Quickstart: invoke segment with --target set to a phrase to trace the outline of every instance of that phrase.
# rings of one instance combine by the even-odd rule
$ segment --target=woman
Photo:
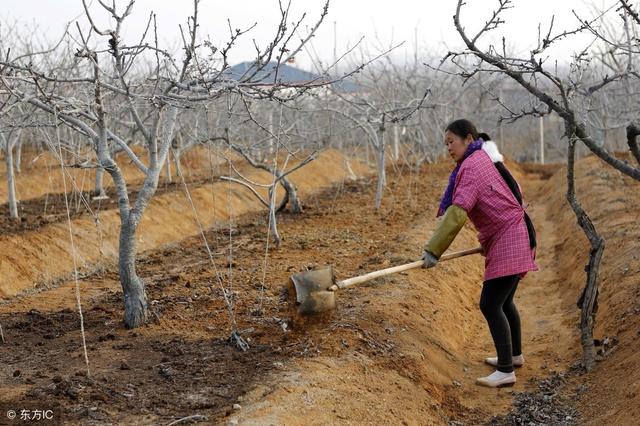
[[[449,178],[449,183],[441,202],[438,215],[442,217],[426,246],[423,257],[425,268],[434,267],[469,217],[478,232],[478,236],[485,258],[484,282],[480,300],[480,308],[487,321],[498,357],[485,358],[485,362],[498,368],[491,375],[477,379],[476,384],[491,387],[512,386],[516,381],[514,367],[522,366],[524,361],[521,350],[521,338],[519,314],[513,300],[520,279],[529,271],[538,270],[535,260],[535,232],[522,204],[520,188],[506,168],[495,143],[491,142],[486,134],[479,134],[475,127],[470,121],[462,119],[453,122],[446,127],[444,141],[450,155],[457,164]]]

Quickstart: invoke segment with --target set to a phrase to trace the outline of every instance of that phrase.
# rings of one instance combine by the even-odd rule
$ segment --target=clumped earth
[[[514,393],[514,407],[507,415],[494,417],[485,425],[490,426],[529,425],[564,425],[569,426],[579,424],[579,415],[571,397],[573,397],[562,393],[562,388],[566,383],[565,372],[552,374],[553,375],[539,382],[535,391],[518,393]]]

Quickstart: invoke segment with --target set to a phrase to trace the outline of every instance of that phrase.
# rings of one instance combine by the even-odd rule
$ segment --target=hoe
[[[423,261],[419,260],[413,262],[372,272],[359,276],[336,282],[332,267],[297,273],[290,278],[295,295],[295,299],[298,314],[306,315],[334,310],[336,306],[335,292],[340,289],[367,282],[379,277],[412,269],[422,267]],[[443,255],[438,261],[444,261],[482,252],[482,247]]]

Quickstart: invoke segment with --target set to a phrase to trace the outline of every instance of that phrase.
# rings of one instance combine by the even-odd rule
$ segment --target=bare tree
[[[194,0],[194,12],[182,34],[184,55],[180,61],[159,46],[154,14],[150,15],[146,28],[137,44],[126,44],[121,37],[123,25],[132,12],[134,1],[130,0],[122,11],[101,1],[101,11],[111,18],[112,28],[105,29],[98,27],[85,1],[85,15],[90,24],[90,31],[83,31],[77,23],[76,34],[66,33],[67,44],[54,54],[49,50],[43,52],[9,53],[0,63],[2,84],[13,99],[33,106],[52,117],[56,125],[67,126],[85,137],[96,157],[81,159],[98,170],[96,189],[101,189],[100,169],[105,170],[112,178],[117,193],[121,223],[119,243],[119,273],[124,295],[124,322],[127,327],[137,327],[147,320],[147,298],[144,283],[135,270],[136,232],[145,211],[156,190],[159,177],[174,139],[176,120],[181,109],[192,108],[231,93],[238,93],[249,99],[277,99],[283,102],[300,96],[310,88],[322,86],[326,82],[312,82],[289,91],[290,85],[278,82],[267,87],[256,76],[272,58],[279,65],[299,51],[308,38],[301,40],[297,46],[291,46],[292,38],[305,16],[289,27],[289,7],[281,7],[281,20],[271,41],[264,47],[257,47],[255,69],[234,80],[226,75],[228,54],[238,39],[249,30],[230,30],[229,42],[220,48],[198,39],[198,0]],[[114,146],[126,154],[128,159],[144,174],[144,181],[134,200],[130,200],[126,179],[114,156]],[[145,158],[137,152],[128,140],[132,135],[143,142]],[[312,27],[310,37],[323,20],[328,8],[327,2],[320,17]],[[51,143],[64,144],[60,139]]]
[[[292,214],[303,214],[303,207],[295,184],[291,180],[290,175],[315,160],[320,148],[317,141],[298,132],[297,126],[305,111],[298,108],[303,98],[285,103],[250,104],[240,101],[239,111],[232,111],[233,102],[229,102],[229,109],[220,126],[224,134],[208,138],[208,142],[220,141],[223,147],[236,153],[249,165],[255,169],[267,172],[271,177],[269,183],[258,183],[247,177],[229,160],[235,176],[221,176],[221,179],[240,184],[248,188],[269,211],[269,224],[272,237],[277,247],[280,247],[281,240],[277,227],[277,219],[276,214],[280,212],[288,205]],[[284,196],[278,204],[276,195],[278,186],[283,188]],[[268,198],[264,199],[259,193],[260,189],[268,191]],[[244,125],[235,122],[240,119]],[[288,116],[285,111],[292,112]]]
[[[366,139],[375,152],[377,177],[376,191],[374,205],[377,210],[381,207],[384,189],[386,185],[386,163],[388,142],[389,137],[387,131],[390,124],[393,128],[391,151],[392,159],[397,160],[399,155],[399,135],[397,131],[397,126],[406,124],[415,116],[419,116],[420,111],[433,106],[426,103],[431,93],[431,87],[418,88],[412,87],[410,93],[395,91],[398,80],[404,76],[398,73],[393,73],[393,62],[382,62],[366,68],[355,81],[361,88],[351,93],[333,92],[337,101],[324,109],[347,123],[364,132]],[[402,44],[387,49],[375,57],[383,57]]]
[[[14,151],[20,140],[22,133],[22,128],[19,123],[25,121],[23,116],[21,121],[16,114],[9,114],[3,115],[0,133],[0,139],[2,151],[4,156],[7,178],[7,192],[10,216],[13,219],[18,219],[18,204],[16,192],[15,175],[16,168],[14,160]],[[13,123],[8,122],[7,117],[13,118]],[[21,109],[18,106],[12,111],[17,112]]]

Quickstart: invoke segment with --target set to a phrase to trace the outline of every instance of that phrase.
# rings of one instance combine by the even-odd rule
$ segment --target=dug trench
[[[68,219],[72,220],[84,216],[90,216],[99,217],[100,212],[107,210],[114,210],[118,208],[117,194],[114,188],[108,186],[105,190],[105,198],[96,197],[94,191],[74,191],[66,196],[64,192],[60,193],[45,194],[44,196],[20,201],[18,205],[18,219],[11,219],[9,213],[10,212],[8,203],[0,205],[0,234],[5,235],[23,233],[29,231],[37,231],[48,225],[58,223],[65,223]],[[157,196],[183,190],[183,183],[178,181],[160,183],[153,196]],[[219,177],[215,176],[211,178],[201,178],[185,181],[191,188],[198,187],[219,181]],[[129,201],[134,204],[141,186],[137,185],[134,189],[128,191]]]
[[[35,228],[30,230],[2,229],[0,236],[0,297],[12,296],[27,291],[49,287],[74,274],[74,265],[78,265],[81,276],[114,263],[117,259],[120,222],[119,210],[113,201],[104,203],[101,209],[87,209],[83,203],[77,211],[73,206],[68,212],[64,195],[55,194],[33,200],[36,212],[40,206],[46,205],[46,198],[57,199],[57,214],[48,222],[44,222],[36,216],[23,218],[25,224],[34,223]],[[234,173],[229,166],[224,172],[214,165],[210,168],[208,162],[200,160],[193,176],[189,177],[189,199],[182,185],[162,183],[157,195],[150,201],[136,233],[137,250],[149,250],[199,233],[199,224],[207,228],[233,217],[262,210],[263,206],[249,189],[235,183],[223,182],[215,177],[223,173]],[[368,168],[357,161],[351,161],[342,154],[334,150],[326,150],[319,154],[317,160],[294,172],[290,176],[298,186],[298,192],[302,197],[347,179],[367,173]],[[246,166],[237,168],[246,178],[258,183],[272,183],[273,177],[266,172]],[[69,235],[72,231],[76,249],[74,257],[70,256]],[[267,190],[263,187],[256,190],[265,199]],[[136,197],[135,185],[131,186],[130,197]],[[78,193],[74,192],[67,198],[78,197]],[[283,190],[278,190],[278,196],[282,197]],[[291,160],[290,166],[295,165],[296,160]],[[66,223],[69,213],[71,224]],[[36,174],[34,185],[39,182]]]
[[[94,189],[95,169],[67,167],[64,172],[67,182],[63,182],[59,162],[49,153],[25,152],[27,166],[21,173],[17,174],[15,184],[18,197],[17,210],[19,216],[18,220],[10,218],[10,209],[6,194],[7,190],[6,185],[0,187],[0,235],[4,236],[32,231],[40,231],[45,226],[85,216],[91,216],[98,219],[101,212],[118,209],[117,194],[110,175],[106,173],[103,180],[103,187],[106,197],[95,197]],[[236,164],[235,169],[243,173],[250,173],[251,168],[233,152],[209,147],[196,147],[183,155],[180,162],[184,175],[184,183],[193,189],[220,181],[220,176],[227,173],[229,160]],[[133,204],[144,181],[142,173],[122,153],[116,156],[128,185],[128,200]],[[166,166],[159,180],[154,197],[183,191],[183,181],[176,172],[175,158],[168,177]],[[4,176],[6,167],[0,164],[0,174]]]
[[[563,200],[563,169],[554,173],[509,164],[521,183],[540,236],[538,259],[541,271],[527,275],[515,297],[521,313],[526,366],[517,371],[518,382],[513,389],[490,390],[474,386],[474,379],[492,372],[481,360],[493,352],[489,333],[478,307],[483,265],[481,256],[453,260],[430,270],[415,270],[378,280],[337,294],[338,309],[323,322],[292,328],[282,290],[291,273],[322,265],[334,265],[337,277],[347,277],[415,259],[434,224],[434,213],[449,164],[427,165],[417,172],[404,169],[391,173],[381,210],[373,210],[373,184],[366,180],[347,182],[306,199],[306,212],[300,216],[283,214],[278,223],[284,239],[280,249],[266,248],[266,225],[263,215],[249,214],[238,218],[233,228],[214,227],[206,233],[212,247],[214,265],[199,238],[192,237],[144,252],[138,260],[139,273],[148,284],[151,323],[132,332],[122,328],[121,296],[115,268],[107,268],[80,280],[90,373],[86,374],[73,283],[12,299],[0,307],[0,323],[4,332],[0,361],[4,367],[0,373],[2,407],[53,407],[60,419],[73,423],[159,424],[187,417],[222,424],[453,424],[506,423],[529,416],[541,423],[596,423],[615,419],[617,424],[630,423],[639,405],[637,373],[627,369],[638,357],[638,325],[637,262],[632,248],[640,231],[625,207],[639,202],[632,184],[590,157],[579,162],[579,185],[587,209],[599,211],[594,220],[614,242],[608,246],[604,264],[597,335],[618,343],[603,350],[597,368],[586,376],[573,367],[580,358],[577,299],[584,280],[587,246]],[[233,301],[234,322],[251,349],[244,353],[228,340],[232,330],[222,291]],[[476,246],[475,231],[467,224],[451,249],[457,250]]]

